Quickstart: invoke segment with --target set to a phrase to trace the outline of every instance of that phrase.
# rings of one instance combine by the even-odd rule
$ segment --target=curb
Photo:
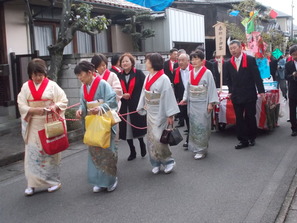
[[[2,167],[13,163],[24,159],[24,151],[22,151],[15,153],[11,154],[8,156],[1,158],[0,159],[0,167]],[[69,143],[71,143],[75,142],[79,140],[82,140],[83,136],[83,129],[82,128],[68,132],[68,137]]]

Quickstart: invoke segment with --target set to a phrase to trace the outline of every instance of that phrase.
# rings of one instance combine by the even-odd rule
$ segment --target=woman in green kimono
[[[190,73],[189,82],[187,88],[184,93],[183,100],[179,104],[183,105],[188,103],[188,111],[190,127],[188,149],[195,152],[194,159],[198,160],[206,157],[211,130],[211,113],[213,109],[215,104],[219,103],[218,95],[216,90],[216,86],[214,80],[212,72],[204,66],[204,53],[199,50],[194,51],[196,52],[191,53],[190,58],[192,64],[194,68]]]
[[[94,65],[87,61],[82,61],[75,67],[74,71],[78,79],[82,82],[81,93],[80,92],[81,97],[80,101],[81,105],[80,109],[76,113],[76,117],[84,119],[87,114],[96,115],[104,110],[107,111],[111,109],[117,110],[116,94],[108,83],[99,76],[94,75],[95,71]],[[88,182],[93,185],[93,192],[96,193],[104,190],[111,191],[115,190],[118,182],[117,173],[117,149],[114,142],[115,134],[115,127],[112,127],[111,132],[110,147],[105,149],[93,146],[89,146],[88,165]],[[88,105],[95,102],[99,102],[98,106],[88,109]]]

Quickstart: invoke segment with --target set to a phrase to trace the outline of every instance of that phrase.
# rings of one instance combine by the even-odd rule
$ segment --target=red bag
[[[46,136],[45,129],[38,131],[39,136],[44,152],[48,154],[49,155],[53,155],[57,153],[61,152],[67,149],[69,146],[68,138],[65,129],[64,130],[64,134],[54,137],[50,138],[46,138]]]

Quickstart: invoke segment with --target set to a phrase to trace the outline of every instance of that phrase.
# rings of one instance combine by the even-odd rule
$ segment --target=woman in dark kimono
[[[141,70],[135,69],[135,60],[133,56],[129,53],[124,53],[120,58],[120,64],[122,69],[123,69],[122,73],[118,76],[120,80],[122,87],[123,91],[123,95],[121,99],[122,105],[121,104],[120,114],[123,114],[135,111],[137,107],[140,97],[142,91],[142,87],[145,79],[145,75]],[[135,147],[133,143],[133,138],[138,138],[140,146],[141,151],[141,155],[143,158],[146,154],[146,146],[143,140],[143,138],[147,131],[144,127],[146,127],[146,116],[142,116],[137,113],[134,113],[129,115],[125,115],[123,118],[136,127],[140,127],[141,129],[135,128],[123,121],[119,123],[120,130],[119,134],[119,138],[123,140],[127,140],[130,148],[130,154],[128,158],[128,162],[136,158],[136,152]]]

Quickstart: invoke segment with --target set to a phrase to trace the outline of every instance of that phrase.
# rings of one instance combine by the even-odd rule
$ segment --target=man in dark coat
[[[240,41],[236,40],[232,40],[229,45],[229,49],[232,56],[230,60],[226,64],[226,74],[229,91],[229,95],[232,101],[236,117],[237,137],[240,142],[235,147],[235,149],[241,149],[250,146],[254,146],[257,132],[256,114],[257,89],[263,100],[265,100],[265,92],[262,80],[254,57],[247,55],[242,52],[242,47]]]
[[[291,136],[297,136],[297,129],[296,116],[297,96],[297,68],[296,70],[297,64],[297,45],[293,45],[292,47],[291,45],[289,52],[293,60],[287,62],[285,66],[285,77],[288,82],[288,91],[290,120],[291,124],[291,129],[292,131]]]
[[[193,68],[191,64],[190,65],[190,60],[189,55],[185,54],[181,54],[178,58],[178,63],[179,67],[178,68],[174,70],[174,83],[173,81],[175,96],[178,104],[181,100],[182,101],[185,89],[186,88],[189,81],[189,76],[190,72]],[[179,105],[180,112],[179,117],[180,121],[178,126],[184,126],[184,121],[186,121],[186,124],[189,131],[189,119],[187,109],[187,105]],[[184,145],[183,146],[187,148],[188,146],[188,136],[187,139]]]
[[[164,72],[169,78],[171,83],[173,83],[173,75],[174,69],[178,67],[177,60],[177,56],[178,50],[176,48],[172,48],[170,51],[170,56],[169,60],[165,61],[164,64],[164,68],[163,66]]]

